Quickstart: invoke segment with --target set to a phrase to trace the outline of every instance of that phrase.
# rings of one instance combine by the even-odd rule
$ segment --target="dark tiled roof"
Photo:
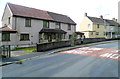
[[[74,32],[79,35],[84,35],[84,33],[80,32]]]
[[[68,32],[63,31],[65,30],[59,29],[52,29],[48,28],[44,28],[39,32],[42,33],[53,33],[64,34]]]
[[[34,8],[24,7],[26,6],[17,5],[9,3],[8,4],[14,16],[19,16],[28,17],[40,19],[53,20],[48,14],[47,11],[39,10]]]
[[[104,24],[104,20],[105,20],[106,24],[112,26],[116,26],[120,25],[116,22],[112,20],[104,19],[99,18],[93,17],[88,16],[88,17],[93,23],[98,24]]]
[[[88,16],[88,17],[93,23],[98,24],[104,24],[104,20],[100,18],[92,17]]]
[[[107,23],[111,26],[118,26],[120,25],[116,22],[112,20],[106,20]]]
[[[48,13],[55,21],[60,22],[73,24],[77,24],[71,19],[69,19],[71,18],[65,15],[55,13],[51,12],[48,12]]]
[[[33,18],[47,20],[55,21],[60,22],[74,24],[76,24],[73,20],[68,17],[68,16],[55,13],[41,10],[33,8],[23,6],[9,3],[8,4],[14,16],[28,17]]]

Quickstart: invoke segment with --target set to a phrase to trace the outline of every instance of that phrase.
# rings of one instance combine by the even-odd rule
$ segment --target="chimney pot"
[[[103,16],[101,14],[100,18],[103,19]]]
[[[85,13],[85,16],[87,16],[87,13]]]
[[[116,19],[115,18],[111,19],[115,21]]]

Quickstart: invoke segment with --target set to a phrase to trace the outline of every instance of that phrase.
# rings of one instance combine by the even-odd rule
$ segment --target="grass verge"
[[[36,52],[36,47],[29,47],[27,48],[17,48],[14,50],[20,50],[28,52]]]

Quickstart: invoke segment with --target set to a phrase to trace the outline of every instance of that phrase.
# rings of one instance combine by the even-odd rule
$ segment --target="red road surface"
[[[79,55],[88,56],[98,57],[106,59],[119,60],[120,62],[120,51],[117,49],[101,48],[96,48],[86,47],[82,47],[84,48],[79,48],[75,49],[62,52],[59,53],[71,54],[75,54]]]

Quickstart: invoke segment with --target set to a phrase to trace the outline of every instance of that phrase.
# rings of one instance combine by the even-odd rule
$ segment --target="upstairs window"
[[[97,24],[97,28],[100,28],[99,24]]]
[[[68,24],[68,30],[71,30],[71,26],[72,25]]]
[[[61,24],[58,22],[56,22],[56,27],[57,29],[61,29]]]
[[[43,21],[43,27],[48,28],[49,28],[49,22],[47,21]]]
[[[20,36],[20,40],[23,41],[28,41],[29,39],[29,34],[21,34]]]
[[[11,18],[9,16],[8,19],[8,24],[10,24],[11,20],[10,22]]]
[[[10,33],[2,33],[2,41],[10,41]]]
[[[25,26],[27,27],[31,27],[31,19],[30,18],[26,18],[25,21]]]
[[[88,29],[90,26],[90,24],[88,24]]]

